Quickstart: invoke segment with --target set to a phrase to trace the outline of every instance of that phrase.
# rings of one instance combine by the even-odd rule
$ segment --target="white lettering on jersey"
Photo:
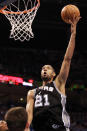
[[[50,87],[49,90],[51,92],[53,92],[54,88],[52,87]]]
[[[42,90],[46,90],[52,92],[53,92],[54,88],[52,87],[44,86],[42,87],[42,86],[38,88]]]
[[[36,98],[35,103],[35,107],[36,107],[49,106],[50,104],[48,98],[48,94],[43,95],[45,96],[39,95],[37,95]],[[45,99],[44,100],[44,101],[41,100]],[[42,99],[42,97],[43,97],[43,98]]]
[[[41,95],[38,95],[36,96],[35,107],[39,107],[43,106],[42,102],[42,98]]]
[[[50,87],[47,86],[42,87],[45,88],[43,89],[48,91],[49,89],[48,88]]]
[[[48,95],[46,93],[44,96],[45,103],[44,101],[44,106],[46,106],[50,105],[49,101],[48,100]]]

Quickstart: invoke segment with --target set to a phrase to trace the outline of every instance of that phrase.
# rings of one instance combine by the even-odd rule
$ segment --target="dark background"
[[[77,5],[80,10],[81,16],[82,17],[77,26],[76,45],[74,54],[72,59],[70,72],[69,75],[66,85],[66,89],[68,88],[67,92],[68,98],[68,109],[72,115],[74,120],[77,120],[77,116],[76,116],[75,112],[80,112],[80,115],[78,115],[78,120],[87,121],[87,67],[87,49],[86,45],[87,31],[87,0],[41,0],[41,4],[36,16],[34,20],[32,25],[32,29],[34,34],[34,38],[30,39],[30,41],[26,41],[22,42],[13,40],[9,38],[11,27],[9,22],[4,15],[0,14],[0,70],[1,74],[3,74],[23,77],[26,81],[30,78],[34,79],[34,83],[37,87],[38,83],[38,81],[40,82],[41,80],[40,75],[41,67],[45,64],[51,64],[55,69],[58,74],[59,72],[64,55],[69,41],[70,35],[70,25],[67,24],[62,21],[60,14],[63,7],[68,4],[73,4]],[[3,105],[9,104],[9,105],[13,104],[14,105],[16,103],[21,105],[26,104],[26,99],[27,89],[25,92],[25,88],[19,89],[17,87],[10,85],[5,85],[1,84],[0,87],[0,104],[5,104]],[[80,85],[77,89],[72,91],[70,90],[73,85],[75,84]],[[80,88],[78,88],[82,86],[83,84],[86,90],[84,91]],[[19,101],[20,97],[24,97],[24,101]],[[7,110],[7,108],[3,106],[2,110]],[[9,87],[9,89],[6,88]],[[82,118],[83,115],[83,120]]]
[[[78,84],[84,84],[86,88],[87,82],[87,59],[86,61],[87,55],[86,39],[87,31],[87,1],[85,0],[74,0],[76,1],[68,0],[70,1],[64,0],[41,0],[40,2],[40,6],[37,12],[37,14],[32,24],[32,30],[34,34],[34,38],[32,38],[28,41],[20,42],[19,40],[15,41],[14,39],[9,38],[10,34],[11,27],[10,23],[7,19],[3,14],[0,14],[0,69],[1,73],[9,75],[17,76],[21,76],[25,78],[25,79],[30,78],[31,78],[37,81],[41,81],[40,76],[41,67],[45,64],[51,64],[55,69],[58,74],[59,72],[67,46],[69,41],[70,35],[70,25],[65,23],[61,18],[61,11],[64,6],[68,4],[72,4],[76,5],[79,9],[82,17],[77,26],[76,45],[74,53],[72,60],[70,72],[67,82],[68,86],[72,85],[73,83]]]
[[[76,5],[80,9],[81,17],[82,17],[77,26],[76,46],[74,54],[71,65],[70,78],[69,76],[70,81],[74,80],[75,81],[81,82],[86,84],[87,82],[87,67],[86,57],[87,55],[86,41],[87,27],[87,1],[85,0],[74,0],[76,1],[68,0],[70,1],[64,0],[41,0],[40,8],[38,9],[37,14],[34,20],[32,25],[32,29],[34,34],[34,38],[32,38],[27,42],[28,41],[20,42],[19,40],[17,41],[14,40],[9,38],[11,27],[9,22],[5,16],[1,14],[0,15],[0,30],[1,28],[0,35],[0,56],[1,68],[3,68],[2,73],[5,69],[5,74],[7,70],[7,72],[12,74],[13,73],[18,73],[22,75],[33,77],[35,79],[39,79],[40,81],[40,73],[41,67],[45,64],[49,64],[53,65],[58,74],[68,43],[70,36],[70,25],[67,24],[62,21],[60,13],[61,13],[61,9],[66,5],[68,4],[72,4]]]

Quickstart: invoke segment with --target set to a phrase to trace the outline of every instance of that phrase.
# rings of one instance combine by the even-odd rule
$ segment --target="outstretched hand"
[[[71,25],[71,33],[75,33],[76,35],[76,26],[79,21],[81,18],[81,16],[75,17],[74,15],[72,22],[70,19],[69,22]]]
[[[6,122],[1,120],[0,123],[0,131],[7,131],[8,130],[7,123]]]

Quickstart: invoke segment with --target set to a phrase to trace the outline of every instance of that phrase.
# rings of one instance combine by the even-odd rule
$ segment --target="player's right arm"
[[[33,118],[33,113],[34,99],[34,90],[30,90],[27,95],[27,101],[26,110],[28,114],[28,123],[30,126]]]

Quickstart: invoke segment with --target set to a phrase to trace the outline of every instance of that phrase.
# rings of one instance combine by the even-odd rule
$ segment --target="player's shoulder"
[[[27,97],[34,97],[36,90],[37,89],[31,89],[33,90],[29,90],[27,95],[29,96]]]

